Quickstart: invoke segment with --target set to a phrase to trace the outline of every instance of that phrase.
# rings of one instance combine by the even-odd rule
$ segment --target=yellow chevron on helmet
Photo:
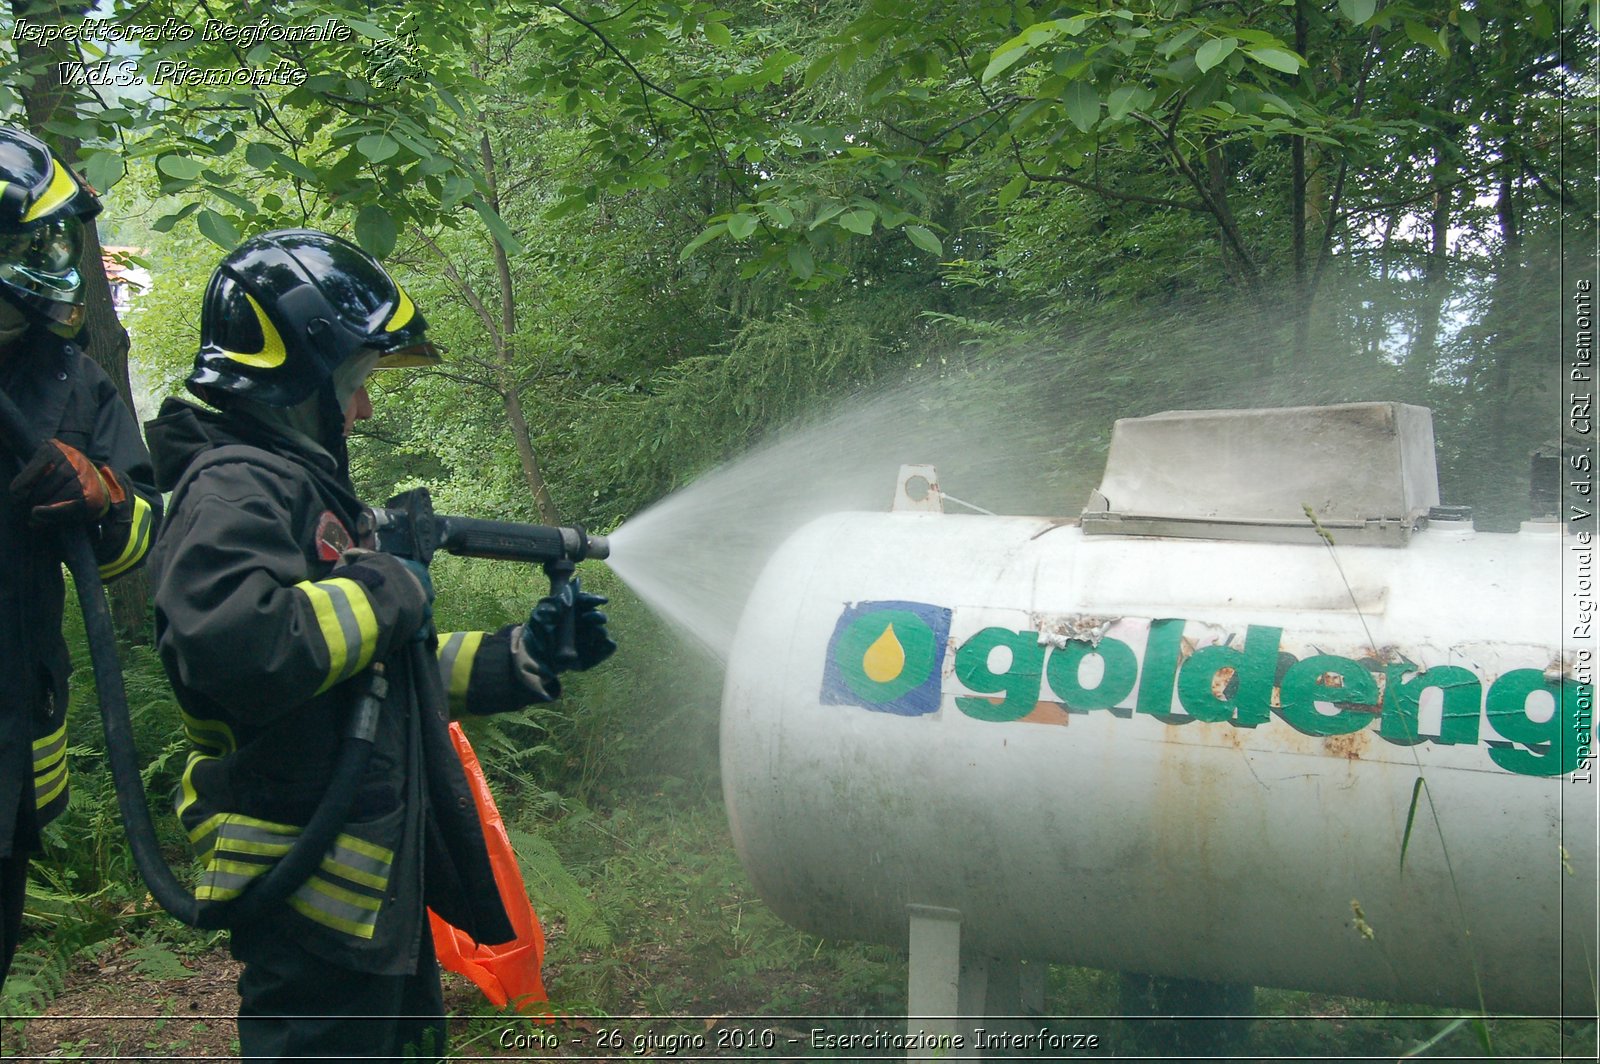
[[[79,191],[79,187],[66,167],[52,156],[50,160],[52,173],[47,187],[21,218],[24,223],[33,222],[53,212],[73,198]]]
[[[243,294],[257,321],[262,337],[262,347],[256,352],[240,352],[219,348],[220,354],[239,363],[259,369],[273,369],[282,365],[286,359],[287,352],[281,336],[256,300],[247,292]]]

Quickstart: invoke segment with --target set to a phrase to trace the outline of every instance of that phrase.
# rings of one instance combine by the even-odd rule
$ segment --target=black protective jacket
[[[66,721],[70,659],[61,631],[64,597],[62,530],[31,528],[26,509],[13,501],[6,487],[30,456],[0,455],[0,554],[5,569],[0,581],[0,658],[6,677],[0,684],[0,857],[38,848],[38,831],[65,808],[67,801]],[[161,500],[135,418],[103,371],[74,344],[36,328],[0,365],[0,387],[29,421],[39,439],[57,438],[84,453],[96,464],[112,467],[128,490],[128,497],[88,530],[103,579],[117,578],[142,562],[160,518]]]
[[[504,942],[513,934],[498,897],[470,793],[446,732],[451,711],[498,712],[549,699],[520,649],[519,630],[442,635],[433,649],[449,705],[421,705],[430,683],[417,683],[406,665],[425,600],[391,558],[387,579],[343,577],[340,556],[353,543],[363,507],[336,459],[245,418],[212,414],[172,399],[146,428],[162,488],[172,488],[166,524],[151,560],[158,646],[193,744],[178,797],[178,812],[204,866],[198,894],[203,903],[235,898],[286,851],[328,788],[350,704],[369,664],[384,662],[390,684],[371,761],[346,825],[316,872],[288,900],[248,927],[234,927],[234,952],[248,963],[253,941],[289,934],[309,950],[341,966],[385,975],[414,971],[426,905],[482,943]]]

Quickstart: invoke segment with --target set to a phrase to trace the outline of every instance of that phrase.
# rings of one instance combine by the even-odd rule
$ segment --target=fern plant
[[[40,1013],[63,990],[70,965],[70,955],[57,950],[18,951],[14,958],[10,971],[0,989],[0,1030],[13,1026],[14,1022]]]

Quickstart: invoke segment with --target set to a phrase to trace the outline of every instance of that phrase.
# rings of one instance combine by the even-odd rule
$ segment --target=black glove
[[[35,525],[57,524],[77,520],[97,521],[105,516],[113,505],[126,501],[127,493],[117,475],[107,466],[97,466],[78,449],[52,438],[41,444],[25,467],[11,482],[10,493],[22,505],[30,509],[30,522]]]
[[[586,670],[606,660],[616,649],[616,644],[609,636],[606,628],[607,616],[597,608],[609,602],[606,597],[582,592],[578,578],[573,578],[558,595],[547,595],[535,605],[523,627],[522,642],[527,654],[552,675],[568,670]],[[563,620],[568,611],[572,612],[575,659],[563,663],[557,660]]]

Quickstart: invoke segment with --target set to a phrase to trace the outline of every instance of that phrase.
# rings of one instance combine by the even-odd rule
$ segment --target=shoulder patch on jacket
[[[315,534],[315,543],[319,559],[325,562],[334,562],[355,545],[352,536],[335,514],[330,510],[324,510],[319,519]]]

